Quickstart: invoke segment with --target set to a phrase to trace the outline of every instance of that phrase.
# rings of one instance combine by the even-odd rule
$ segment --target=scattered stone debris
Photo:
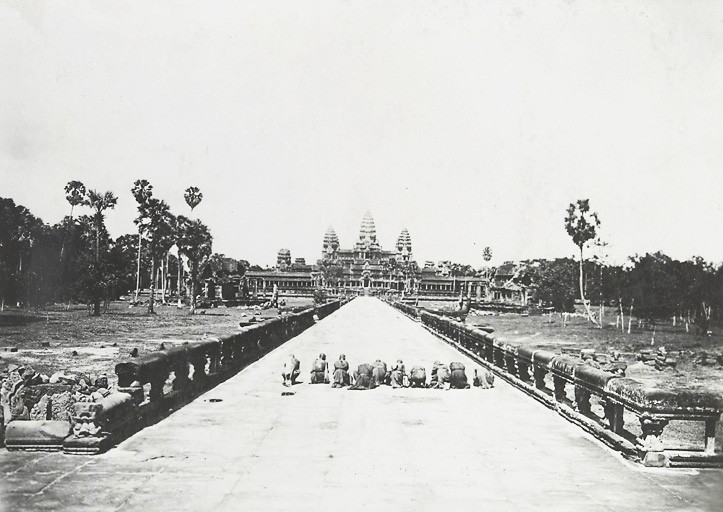
[[[656,369],[661,370],[668,368],[675,368],[678,362],[678,358],[673,356],[668,353],[665,347],[661,346],[656,353],[655,360],[654,364]]]
[[[607,372],[612,373],[618,376],[624,377],[628,366],[626,362],[621,361],[621,355],[619,351],[613,351],[609,354],[605,353],[596,352],[595,349],[582,349],[580,352],[580,357],[585,363],[589,365]]]
[[[131,352],[130,351],[130,356],[135,358],[139,356],[139,353],[138,348],[133,348]]]

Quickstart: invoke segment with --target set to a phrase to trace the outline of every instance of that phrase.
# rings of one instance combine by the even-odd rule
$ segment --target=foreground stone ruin
[[[723,398],[713,393],[687,389],[666,390],[644,385],[612,367],[608,371],[588,365],[583,359],[505,342],[487,329],[478,328],[398,302],[392,302],[393,306],[415,320],[419,321],[429,330],[515,386],[557,411],[632,459],[637,460],[648,466],[689,467],[723,467],[723,454],[715,452],[716,427],[723,409]],[[704,423],[704,438],[697,448],[686,450],[667,450],[661,439],[664,429],[672,421],[691,421]],[[637,416],[641,435],[627,429],[624,419],[625,410]]]
[[[335,301],[303,311],[243,327],[239,333],[208,341],[191,342],[150,353],[116,365],[117,387],[110,389],[106,376],[99,376],[89,383],[84,379],[76,379],[58,372],[53,383],[37,382],[17,368],[12,368],[1,387],[0,438],[8,450],[61,451],[70,454],[96,454],[104,451],[146,426],[155,423],[201,394],[239,372],[243,368],[308,328],[340,307],[344,301]]]

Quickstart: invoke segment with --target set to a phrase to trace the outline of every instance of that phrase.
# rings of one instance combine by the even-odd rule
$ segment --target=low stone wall
[[[211,341],[189,342],[119,363],[114,368],[119,382],[114,389],[107,389],[107,379],[92,383],[106,386],[88,394],[78,394],[79,383],[37,384],[23,380],[22,375],[11,376],[2,384],[0,432],[8,450],[60,450],[72,454],[90,454],[101,453],[133,433],[157,421],[214,386],[234,375],[246,366],[337,310],[346,301],[334,301],[297,313],[279,317],[242,328],[240,332]],[[61,403],[56,396],[67,399],[57,415],[52,404]]]
[[[505,342],[495,335],[452,319],[429,313],[394,301],[393,306],[424,325],[432,332],[515,386],[556,410],[617,449],[649,466],[723,466],[723,455],[715,452],[715,432],[723,407],[723,398],[715,394],[697,390],[681,389],[670,391],[647,386],[635,380],[593,367],[578,358]],[[702,448],[684,453],[666,450],[661,439],[663,431],[670,421],[695,421],[704,423],[704,439]],[[623,416],[626,409],[637,416],[642,434],[638,435],[625,430]],[[595,413],[591,404],[592,396],[602,408],[602,416]]]

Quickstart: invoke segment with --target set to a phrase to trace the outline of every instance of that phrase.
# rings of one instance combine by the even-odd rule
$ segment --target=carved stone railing
[[[73,404],[69,421],[43,421],[13,420],[8,423],[5,440],[9,449],[61,450],[73,454],[92,454],[102,452],[143,427],[157,421],[212,387],[235,374],[247,365],[310,327],[339,308],[345,301],[334,301],[293,314],[285,315],[242,328],[240,332],[214,340],[190,342],[146,354],[140,357],[119,363],[115,367],[118,383],[113,392],[99,400],[80,401]]]
[[[424,326],[481,364],[491,369],[501,377],[559,412],[614,447],[650,466],[718,466],[723,464],[723,455],[715,452],[715,439],[716,427],[723,409],[723,398],[713,393],[687,389],[663,390],[588,365],[582,359],[506,342],[495,335],[453,319],[422,311],[410,311],[410,306],[393,301],[392,305],[412,318],[418,317]],[[702,447],[684,451],[667,449],[661,439],[664,428],[672,421],[698,421],[704,423],[705,432]],[[625,429],[625,411],[637,417],[640,435]],[[592,397],[599,407],[593,407]]]

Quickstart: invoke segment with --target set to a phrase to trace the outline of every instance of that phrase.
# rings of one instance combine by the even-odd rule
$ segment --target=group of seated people
[[[462,362],[453,362],[448,365],[435,361],[428,383],[426,369],[422,366],[413,366],[408,374],[402,360],[398,360],[389,371],[386,363],[378,359],[372,364],[363,363],[356,370],[350,373],[348,361],[343,353],[334,364],[333,371],[330,379],[330,369],[325,356],[322,352],[312,365],[310,380],[310,384],[330,384],[334,388],[348,387],[354,390],[369,390],[381,385],[389,385],[393,388],[408,387],[414,388],[465,389],[471,388]],[[283,377],[285,386],[290,386],[295,383],[300,374],[300,363],[292,354],[284,361]],[[474,370],[473,386],[487,389],[494,387],[494,375],[486,369],[478,370]]]

